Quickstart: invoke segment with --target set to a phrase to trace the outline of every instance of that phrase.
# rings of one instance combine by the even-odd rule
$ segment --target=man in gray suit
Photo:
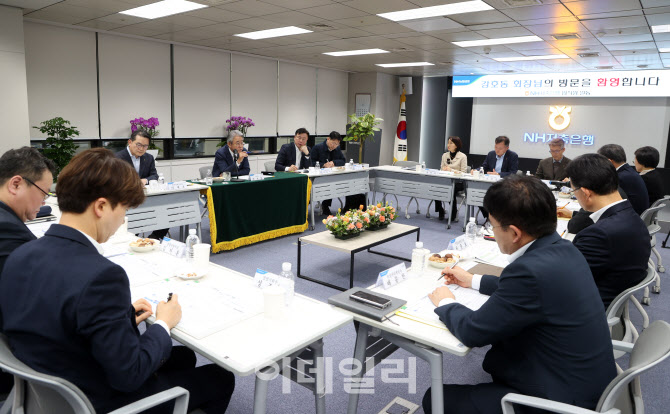
[[[535,176],[541,179],[559,181],[567,181],[566,167],[571,160],[564,156],[565,148],[565,141],[561,138],[554,138],[549,143],[551,157],[546,158],[540,161]]]

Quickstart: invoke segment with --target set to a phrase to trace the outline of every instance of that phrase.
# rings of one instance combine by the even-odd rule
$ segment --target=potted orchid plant
[[[226,120],[227,125],[226,128],[226,135],[232,130],[239,130],[246,137],[247,131],[250,127],[255,126],[255,124],[252,119],[242,116],[233,116]],[[217,145],[217,147],[221,147],[226,144],[226,138]]]
[[[141,117],[130,120],[131,128],[131,132],[136,132],[134,131],[140,130],[148,133],[151,138],[148,150],[146,151],[149,153],[156,159],[159,156],[157,155],[163,151],[155,145],[153,139],[154,137],[158,136],[159,132],[156,128],[159,126],[159,122],[157,118],[153,117],[146,119]]]

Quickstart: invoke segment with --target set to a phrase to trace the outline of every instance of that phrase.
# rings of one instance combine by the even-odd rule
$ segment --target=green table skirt
[[[307,215],[311,182],[307,176],[294,173],[277,172],[274,176],[257,181],[215,183],[207,189],[207,193],[212,251],[215,253],[290,234],[304,232],[308,227]]]

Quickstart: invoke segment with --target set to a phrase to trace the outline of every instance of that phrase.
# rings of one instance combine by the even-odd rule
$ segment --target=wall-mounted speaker
[[[412,93],[412,77],[400,77],[398,78],[399,86],[399,90],[402,94],[403,87],[404,87],[406,95],[411,95]]]

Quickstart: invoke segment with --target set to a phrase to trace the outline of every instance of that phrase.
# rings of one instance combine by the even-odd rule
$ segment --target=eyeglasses
[[[557,154],[561,152],[561,150],[562,152],[564,148],[560,148],[562,149],[554,150],[549,150],[549,152],[553,154]]]
[[[31,180],[27,178],[22,176],[22,179],[26,181],[31,184],[38,189],[44,194],[44,201],[46,201],[50,195],[38,186]]]
[[[136,148],[142,150],[142,149],[146,149],[150,146],[149,145],[145,145],[141,144],[138,142],[135,143]]]

